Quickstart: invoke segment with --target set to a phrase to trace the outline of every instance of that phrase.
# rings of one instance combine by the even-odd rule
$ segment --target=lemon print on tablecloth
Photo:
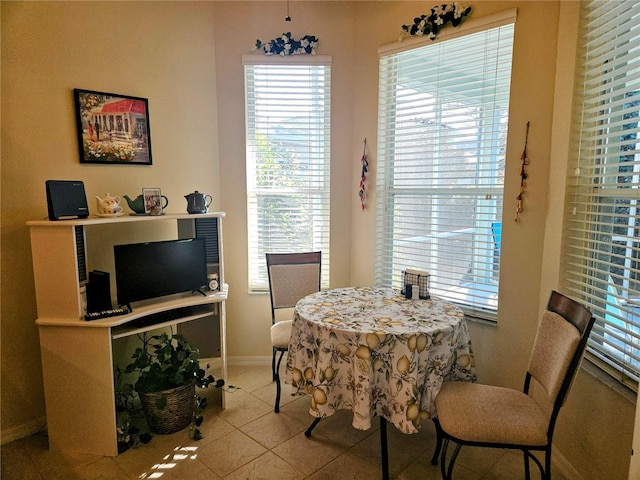
[[[440,331],[434,335],[432,339],[434,345],[442,344],[441,343],[445,335],[445,333],[441,331]]]
[[[371,360],[367,359],[358,358],[356,362],[356,366],[360,374],[367,376],[369,375],[371,366],[370,365],[370,361]]]
[[[386,338],[386,334],[383,332],[377,332],[373,333],[367,333],[366,337],[366,341],[367,345],[371,350],[375,350],[381,343],[383,343]]]
[[[473,358],[471,355],[467,354],[463,354],[463,355],[458,356],[456,360],[456,365],[461,368],[467,370],[471,368],[474,364]]]
[[[417,347],[417,349],[419,353],[423,352],[427,347],[428,346],[430,341],[430,337],[428,335],[422,334],[418,336]]]
[[[323,324],[324,323],[328,323],[333,324],[335,325],[340,323],[340,320],[334,317],[326,317],[322,319]]]
[[[414,403],[407,405],[406,414],[406,416],[407,420],[412,421],[420,417],[420,410],[418,405]]]
[[[397,369],[400,374],[400,375],[404,375],[409,372],[410,366],[410,362],[406,355],[404,355],[398,360],[397,365]]]
[[[339,354],[345,357],[349,356],[351,354],[351,350],[347,345],[343,344],[338,344],[336,347],[337,350]]]
[[[311,367],[307,367],[304,372],[304,378],[308,381],[314,380],[313,379],[314,375],[313,370]]]
[[[311,401],[311,410],[317,410],[318,405],[323,405],[327,403],[327,396],[325,392],[319,388],[315,388],[312,392],[307,392],[312,394]]]
[[[327,396],[325,392],[321,389],[320,388],[316,388],[313,392],[313,398],[318,405],[324,405],[327,401]]]
[[[303,376],[302,371],[296,368],[292,368],[292,380],[294,385],[297,385],[303,382]]]
[[[382,359],[378,358],[375,358],[372,364],[373,371],[382,371],[382,369],[384,366],[384,362]]]
[[[413,352],[416,350],[417,346],[417,335],[413,335],[408,339],[407,344],[407,346],[410,351]]]
[[[333,367],[329,366],[323,371],[324,380],[329,381],[333,380],[333,379],[335,375],[335,370]]]
[[[371,356],[371,353],[368,346],[364,345],[360,345],[356,350],[355,355],[359,358],[363,360],[369,360]]]

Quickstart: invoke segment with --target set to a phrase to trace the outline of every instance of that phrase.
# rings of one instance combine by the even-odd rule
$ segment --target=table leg
[[[388,456],[387,433],[387,422],[384,417],[380,417],[380,426],[381,448],[382,470],[382,476],[383,480],[389,480],[389,469]]]
[[[307,429],[304,433],[306,437],[310,437],[311,435],[311,433],[317,424],[321,421],[321,417],[318,417],[314,419],[312,423]]]
[[[442,437],[437,419],[438,418],[432,418],[432,420],[436,428],[437,437],[435,450],[431,461],[432,465],[437,465],[438,461],[438,458],[441,450],[442,444]]]

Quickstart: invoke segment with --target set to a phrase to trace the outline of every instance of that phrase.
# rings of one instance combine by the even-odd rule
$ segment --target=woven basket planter
[[[192,419],[194,408],[195,384],[193,381],[192,383],[172,389],[159,392],[149,393],[140,393],[139,396],[150,428],[154,433],[163,434],[167,434],[174,433],[181,430],[190,424]],[[166,397],[166,404],[163,409],[158,408],[157,402],[161,397]]]

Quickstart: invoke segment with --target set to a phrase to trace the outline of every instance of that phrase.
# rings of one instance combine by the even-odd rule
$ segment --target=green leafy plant
[[[206,375],[206,370],[199,365],[199,350],[182,335],[163,333],[149,337],[145,334],[140,336],[143,345],[135,349],[130,362],[123,371],[118,369],[120,379],[123,374],[138,374],[135,383],[122,385],[119,390],[121,395],[127,395],[131,393],[143,394],[160,392],[173,389],[193,383],[200,388],[210,387],[221,388],[225,385],[224,379],[216,379],[211,375]],[[207,399],[196,394],[194,400],[194,410],[190,430],[190,437],[195,440],[201,439],[202,435],[199,428],[204,418],[199,412],[206,407]],[[159,396],[156,400],[156,407],[160,410],[165,408],[167,401],[166,396]]]
[[[130,448],[138,446],[140,444],[146,444],[151,440],[152,436],[148,431],[144,431],[134,424],[130,411],[123,410],[117,411],[116,422],[118,453],[122,453]]]

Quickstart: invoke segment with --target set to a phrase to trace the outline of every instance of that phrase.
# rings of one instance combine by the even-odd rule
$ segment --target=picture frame
[[[74,93],[74,98],[78,144],[80,157],[80,163],[97,164],[111,164],[152,165],[152,158],[149,120],[148,99],[126,95],[79,89],[75,88]]]
[[[143,188],[142,193],[144,201],[145,213],[147,215],[163,215],[163,199],[160,188]]]

